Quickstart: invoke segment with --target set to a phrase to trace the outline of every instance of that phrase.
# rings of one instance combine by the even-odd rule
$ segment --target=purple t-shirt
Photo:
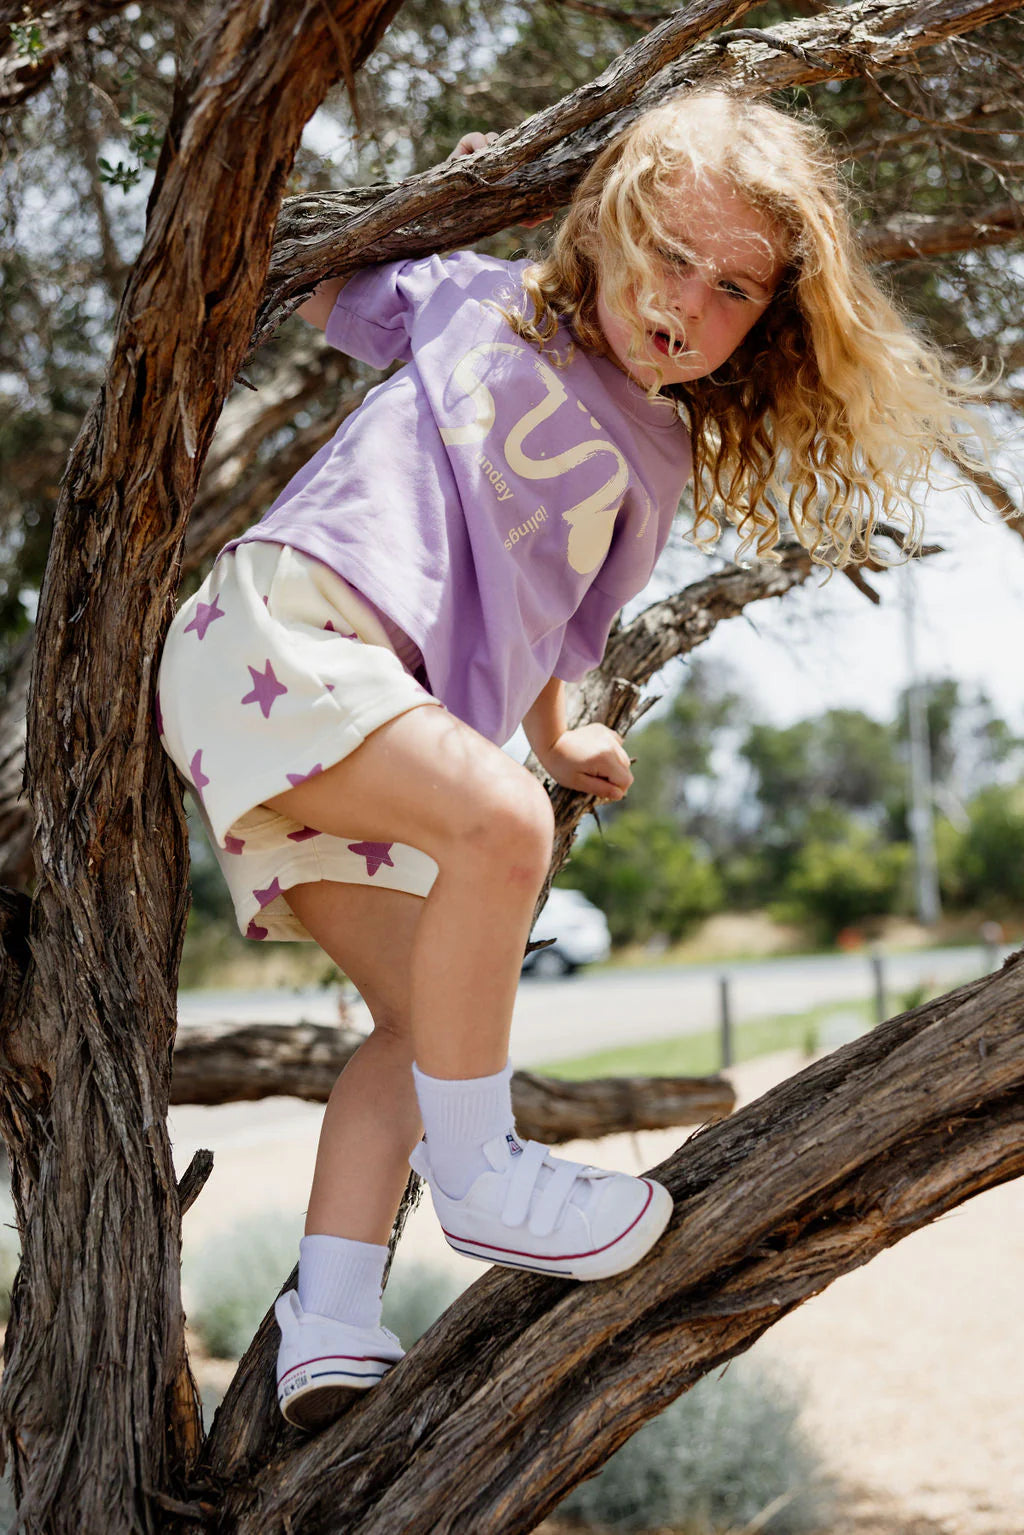
[[[551,676],[575,681],[600,662],[616,611],[646,585],[665,540],[691,465],[688,435],[672,403],[650,400],[610,360],[576,349],[568,366],[556,367],[570,347],[564,331],[544,353],[515,334],[500,311],[523,302],[519,277],[525,265],[465,252],[365,269],[345,285],[325,326],[328,343],[378,368],[397,360],[408,364],[372,390],[334,436],[289,483],[264,518],[235,543],[254,539],[290,545],[330,566],[414,642],[422,654],[431,691],[455,714],[497,743],[508,739]]]

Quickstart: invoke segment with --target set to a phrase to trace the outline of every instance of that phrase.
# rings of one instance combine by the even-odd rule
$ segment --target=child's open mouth
[[[664,331],[658,331],[653,334],[653,341],[656,348],[667,356],[674,355],[674,351],[685,350],[681,338],[677,338],[676,348],[673,348],[669,333]]]

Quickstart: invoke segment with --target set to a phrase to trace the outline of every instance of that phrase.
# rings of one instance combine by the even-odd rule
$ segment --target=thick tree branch
[[[233,1482],[225,1509],[238,1535],[281,1535],[290,1526],[311,1535],[341,1530],[361,1535],[524,1535],[634,1431],[695,1381],[744,1349],[779,1318],[850,1270],[978,1192],[1024,1173],[1024,964],[1018,954],[1000,972],[892,1021],[802,1072],[726,1121],[700,1133],[654,1171],[675,1194],[676,1214],[666,1236],[642,1265],[606,1284],[582,1286],[492,1271],[457,1302],[375,1392],[312,1442],[283,1444],[272,1462],[254,1476],[244,1453],[217,1465]],[[246,1367],[269,1415],[274,1391],[268,1359],[254,1354]]]
[[[49,81],[54,69],[64,56],[84,40],[90,27],[127,7],[129,0],[69,0],[40,9],[21,0],[6,0],[0,7],[0,112],[19,106]]]
[[[858,232],[866,252],[873,260],[890,261],[921,259],[1020,240],[1024,235],[1024,209],[1016,203],[1004,203],[972,214],[950,217],[908,213],[896,215],[882,223],[867,225]]]
[[[722,0],[705,0],[668,20],[627,51],[595,81],[505,134],[485,153],[436,168],[397,187],[366,188],[352,192],[307,195],[287,202],[282,211],[268,283],[254,340],[260,343],[324,275],[346,275],[360,265],[465,245],[523,219],[541,217],[564,203],[596,154],[639,114],[672,92],[711,82],[751,94],[885,70],[917,51],[1018,10],[1022,0],[863,0],[768,29],[723,31],[709,42],[708,33],[726,26],[750,7]]]
[[[208,1105],[286,1095],[326,1103],[340,1073],[365,1036],[354,1030],[308,1023],[194,1027],[178,1031],[175,1044],[170,1102]],[[551,1143],[594,1138],[620,1132],[713,1122],[732,1111],[735,1102],[732,1087],[721,1077],[608,1078],[575,1084],[520,1071],[513,1075],[512,1091],[517,1123],[525,1137]]]

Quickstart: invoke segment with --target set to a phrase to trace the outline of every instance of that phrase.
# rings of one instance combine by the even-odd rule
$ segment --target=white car
[[[529,953],[523,961],[523,972],[547,978],[569,974],[579,966],[604,960],[609,956],[611,946],[608,925],[604,914],[576,890],[553,888],[531,934],[531,941],[555,940],[549,947]]]

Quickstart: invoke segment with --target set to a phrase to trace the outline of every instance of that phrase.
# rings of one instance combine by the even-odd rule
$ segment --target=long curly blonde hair
[[[688,414],[694,457],[695,538],[705,547],[722,532],[717,509],[741,533],[742,549],[769,558],[780,536],[779,506],[785,507],[793,531],[818,563],[831,565],[890,558],[872,544],[872,531],[880,521],[900,528],[905,551],[913,551],[923,533],[919,502],[938,451],[960,467],[975,461],[968,439],[988,440],[986,428],[970,405],[984,393],[977,381],[958,382],[943,355],[916,334],[868,268],[850,223],[836,161],[822,131],[765,103],[733,97],[721,89],[697,89],[652,109],[600,154],[581,182],[547,255],[525,272],[524,284],[533,314],[507,312],[518,333],[542,348],[553,343],[561,321],[584,349],[610,354],[596,315],[599,278],[617,313],[626,289],[633,298],[623,309],[639,350],[652,317],[666,330],[679,323],[657,307],[666,244],[681,248],[681,236],[666,223],[679,173],[698,186],[711,172],[769,220],[785,270],[768,308],[726,362],[706,377],[666,387]]]

